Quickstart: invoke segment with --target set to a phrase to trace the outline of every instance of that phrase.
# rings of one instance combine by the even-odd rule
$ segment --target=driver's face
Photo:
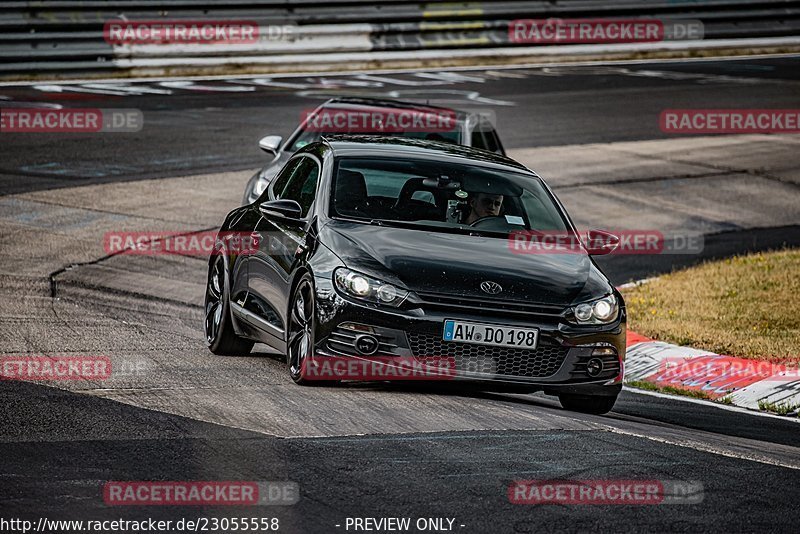
[[[492,195],[483,193],[479,193],[472,201],[472,208],[477,218],[492,216],[499,216],[503,201],[503,195]]]

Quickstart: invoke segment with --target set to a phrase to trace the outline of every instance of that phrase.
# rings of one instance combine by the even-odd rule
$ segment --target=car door
[[[285,350],[284,342],[291,277],[305,244],[308,230],[308,219],[315,197],[321,169],[320,161],[311,154],[301,154],[293,158],[269,187],[267,198],[259,199],[262,203],[269,200],[287,199],[294,200],[301,206],[302,221],[291,221],[262,212],[255,230],[258,246],[254,256],[250,258],[248,273],[248,295],[246,309],[257,316],[257,325],[262,332],[261,340],[279,350]]]

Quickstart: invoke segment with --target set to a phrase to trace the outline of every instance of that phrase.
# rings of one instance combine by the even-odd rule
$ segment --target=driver
[[[469,201],[470,211],[466,220],[466,224],[470,225],[479,219],[491,216],[499,216],[504,198],[503,195],[497,195],[485,193],[478,193]]]

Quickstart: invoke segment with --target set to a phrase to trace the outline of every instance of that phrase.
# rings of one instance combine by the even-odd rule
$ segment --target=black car
[[[609,252],[615,245],[613,236],[598,231],[594,238],[607,238],[596,248],[581,238],[561,204],[541,178],[517,162],[492,152],[440,142],[388,137],[333,136],[304,147],[293,156],[254,203],[233,210],[224,220],[217,243],[218,253],[211,256],[207,286],[205,332],[210,350],[216,354],[248,353],[256,342],[264,343],[285,354],[292,379],[302,385],[314,380],[310,372],[328,359],[389,362],[446,360],[454,367],[440,378],[475,381],[488,388],[511,387],[557,395],[564,408],[594,413],[610,411],[621,388],[626,334],[626,313],[622,297],[590,256]],[[518,235],[542,236],[553,232],[574,237],[581,247],[543,254],[515,254],[511,244]],[[227,243],[233,236],[254,238],[251,250],[242,250]]]

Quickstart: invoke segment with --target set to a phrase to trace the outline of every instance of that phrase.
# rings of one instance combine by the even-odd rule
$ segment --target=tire
[[[586,396],[567,394],[560,394],[559,399],[560,403],[564,409],[577,412],[591,414],[600,415],[605,414],[611,411],[617,399],[617,395],[611,396]]]
[[[255,343],[240,337],[235,334],[232,324],[229,299],[229,284],[223,256],[219,252],[210,264],[208,274],[204,308],[205,312],[204,329],[207,344],[211,352],[217,355],[240,355],[249,354]]]
[[[315,318],[316,311],[314,291],[311,276],[307,274],[303,274],[294,289],[290,301],[290,307],[288,311],[287,326],[286,358],[290,376],[297,385],[314,385],[316,381],[309,380],[304,363],[308,358],[313,357]]]

